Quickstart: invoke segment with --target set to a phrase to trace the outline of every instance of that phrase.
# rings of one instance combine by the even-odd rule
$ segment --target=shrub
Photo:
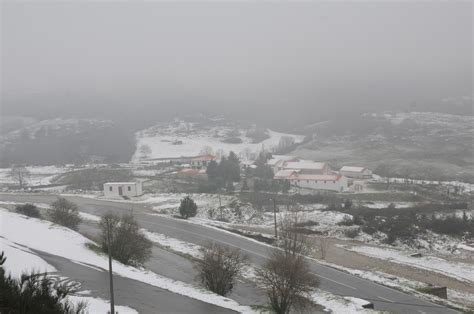
[[[56,223],[72,229],[77,230],[79,224],[82,220],[79,215],[78,208],[76,204],[65,199],[60,197],[56,201],[51,204],[51,208],[48,211],[49,217],[50,215],[52,221]]]
[[[241,271],[243,263],[246,258],[242,256],[239,249],[232,249],[213,243],[207,245],[204,249],[203,259],[197,260],[195,266],[199,273],[199,278],[202,284],[208,289],[220,295],[224,296],[230,293],[233,288],[237,277]]]
[[[353,205],[353,201],[350,199],[346,199],[344,203],[344,209],[351,209]]]
[[[311,220],[306,220],[308,221],[294,223],[294,227],[305,227],[318,226],[319,224],[318,222]]]
[[[134,219],[132,215],[127,215],[120,217],[111,213],[108,213],[103,216],[100,223],[101,233],[101,248],[103,252],[108,253],[108,232],[110,232],[110,242],[111,254],[113,258],[125,264],[137,266],[143,264],[151,255],[152,242],[144,235],[135,219]]]
[[[353,238],[352,239],[358,236],[360,232],[360,228],[357,228],[353,229],[347,229],[344,231],[344,235],[349,238]]]
[[[41,215],[38,209],[35,205],[31,204],[25,204],[23,205],[17,205],[15,208],[16,212],[31,217],[40,218],[41,216]]]
[[[188,219],[187,218],[196,216],[197,212],[197,206],[193,199],[189,196],[185,196],[181,201],[179,208],[180,216],[186,219]]]
[[[32,273],[28,275],[23,274],[19,280],[6,275],[3,265],[6,260],[2,251],[0,255],[0,309],[1,313],[25,313],[48,314],[71,314],[84,313],[86,309],[86,304],[82,302],[75,306],[66,299],[68,295],[74,292],[74,288],[56,283],[44,274]]]
[[[354,220],[351,216],[347,215],[345,215],[342,220],[337,223],[337,225],[342,226],[350,226],[354,225]]]

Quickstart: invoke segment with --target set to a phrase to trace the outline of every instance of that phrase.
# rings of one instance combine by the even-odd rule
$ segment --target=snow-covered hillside
[[[285,136],[293,138],[296,143],[303,142],[304,136],[276,132],[271,130],[265,130],[267,139],[257,142],[248,136],[249,129],[238,128],[227,125],[205,126],[194,123],[189,123],[179,120],[175,120],[174,122],[166,124],[159,124],[148,129],[137,132],[136,137],[137,145],[137,149],[131,161],[136,163],[142,159],[165,158],[188,156],[195,156],[205,151],[217,154],[222,153],[226,154],[232,150],[244,159],[249,159],[264,148],[270,151],[279,145],[281,138]],[[149,147],[151,150],[144,154],[143,147]]]

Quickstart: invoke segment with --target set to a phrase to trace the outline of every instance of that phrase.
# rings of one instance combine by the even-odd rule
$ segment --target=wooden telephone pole
[[[108,221],[107,222],[107,244],[108,248],[109,268],[109,272],[110,292],[110,312],[111,314],[115,314],[114,303],[114,294],[113,281],[112,264],[111,243],[111,235],[110,237],[111,229],[111,224],[110,220]]]

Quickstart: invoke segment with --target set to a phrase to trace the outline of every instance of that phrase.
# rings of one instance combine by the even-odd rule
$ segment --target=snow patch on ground
[[[158,244],[161,246],[168,248],[173,251],[184,254],[188,254],[199,259],[202,255],[201,251],[202,247],[201,246],[182,241],[165,235],[153,232],[147,231],[146,229],[142,229],[142,231],[149,240]]]
[[[41,273],[48,272],[53,272],[57,270],[41,258],[28,248],[21,245],[15,243],[7,239],[3,238],[3,231],[0,238],[0,252],[4,252],[6,260],[3,266],[12,277],[16,278],[20,277],[24,273],[29,273],[33,271]]]
[[[86,220],[96,222],[100,222],[101,218],[101,217],[91,214],[83,212],[79,212],[79,216],[84,220]]]
[[[323,306],[328,310],[329,310],[333,313],[343,313],[347,314],[356,313],[375,313],[375,311],[363,308],[362,306],[371,302],[357,298],[351,297],[345,297],[337,296],[320,289],[317,289],[313,294],[312,292],[311,298],[314,302]]]
[[[71,302],[77,304],[80,302],[84,302],[88,305],[84,314],[110,313],[110,301],[99,298],[80,296],[72,295],[66,298]],[[138,311],[126,306],[119,306],[115,305],[115,311],[120,314],[138,314]]]

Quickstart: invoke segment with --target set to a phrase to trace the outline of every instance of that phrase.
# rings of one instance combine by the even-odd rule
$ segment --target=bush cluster
[[[40,212],[36,206],[32,204],[25,204],[23,205],[17,205],[15,208],[16,212],[31,217],[37,218],[41,218],[41,216]]]

